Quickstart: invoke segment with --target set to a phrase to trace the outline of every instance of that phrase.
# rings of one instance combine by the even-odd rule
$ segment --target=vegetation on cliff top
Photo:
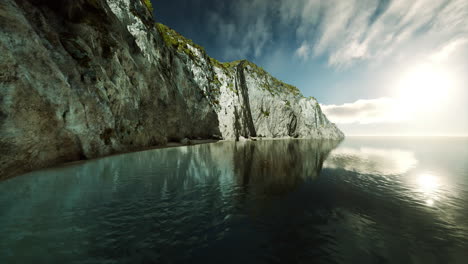
[[[191,57],[192,59],[196,59],[196,55],[194,53],[189,47],[189,45],[197,49],[202,53],[205,53],[204,48],[196,44],[191,40],[184,37],[174,30],[165,25],[160,23],[156,23],[156,28],[160,33],[163,39],[167,46],[172,47],[179,51],[184,53]]]
[[[284,92],[290,93],[296,96],[301,95],[300,90],[296,87],[285,83],[273,77],[267,82],[265,76],[271,76],[263,68],[247,60],[238,60],[230,62],[220,62],[217,60],[206,55],[204,48],[181,35],[179,33],[165,25],[160,23],[156,23],[156,27],[162,36],[166,45],[186,54],[193,59],[197,61],[197,57],[189,47],[190,46],[197,49],[209,59],[212,65],[226,71],[227,70],[235,67],[241,63],[244,63],[244,66],[248,66],[252,71],[256,73],[258,77],[265,79],[265,80],[261,85],[264,90],[268,90],[273,96],[279,93]],[[219,85],[221,84],[215,75],[215,83]]]
[[[150,0],[142,0],[143,3],[151,13],[153,13],[153,9],[154,11],[152,4]]]
[[[238,65],[241,61],[242,60],[238,60],[230,62],[219,62],[219,61],[215,59],[210,57],[210,60],[213,66],[216,66],[220,68],[225,70],[231,68],[232,68]]]
[[[300,90],[296,87],[292,85],[283,82],[273,77],[269,83],[264,76],[272,76],[261,67],[247,60],[238,60],[230,62],[225,62],[223,63],[213,58],[210,58],[212,65],[223,69],[227,69],[235,67],[241,63],[244,63],[244,66],[249,66],[250,69],[257,74],[257,76],[265,80],[261,85],[264,90],[268,90],[273,96],[281,92],[287,92],[291,93],[296,96],[301,95]]]

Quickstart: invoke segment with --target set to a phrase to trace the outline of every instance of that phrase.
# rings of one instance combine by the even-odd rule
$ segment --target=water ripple
[[[401,263],[464,263],[468,257],[468,180],[467,153],[452,151],[468,145],[467,140],[435,142],[430,149],[431,142],[405,142],[349,139],[336,148],[338,142],[306,140],[261,141],[239,144],[228,142],[184,148],[165,149],[110,157],[73,166],[36,172],[0,183],[0,263],[301,263],[308,262],[331,263],[374,263],[378,262]]]

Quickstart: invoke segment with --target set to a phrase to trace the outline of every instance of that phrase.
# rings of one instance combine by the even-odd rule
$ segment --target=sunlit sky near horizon
[[[348,135],[398,134],[421,135],[468,135],[468,21],[468,0],[462,0],[294,0],[240,0],[236,1],[208,0],[152,0],[157,21],[166,24],[205,48],[209,55],[221,61],[229,61],[246,58],[262,67],[279,79],[298,87],[304,95],[317,97],[330,120],[336,123]]]

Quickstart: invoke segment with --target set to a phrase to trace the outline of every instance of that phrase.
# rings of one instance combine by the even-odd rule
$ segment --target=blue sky
[[[313,96],[318,99],[329,118],[348,134],[468,134],[468,12],[468,0],[309,0],[239,0],[235,1],[191,0],[153,1],[156,21],[166,24],[205,48],[209,55],[221,61],[230,61],[245,58],[261,66],[277,78],[296,86],[307,96]]]

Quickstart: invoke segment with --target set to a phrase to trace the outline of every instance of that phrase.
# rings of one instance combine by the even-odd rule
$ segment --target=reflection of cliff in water
[[[212,185],[217,187],[210,191],[217,192],[229,192],[234,185],[252,188],[266,194],[275,194],[287,192],[303,180],[316,177],[320,171],[325,160],[333,148],[337,146],[338,141],[293,139],[295,140],[268,140],[253,142],[226,142],[188,147],[183,147],[157,150],[120,155],[86,162],[78,165],[34,172],[23,176],[15,178],[3,183],[2,189],[11,189],[18,190],[12,195],[18,195],[17,199],[26,202],[23,198],[34,199],[54,199],[58,197],[63,201],[70,203],[85,199],[93,201],[111,199],[118,192],[120,197],[136,192],[149,193],[162,198],[166,193],[190,191],[200,186]],[[55,197],[41,191],[46,189],[55,191]],[[4,197],[0,194],[0,204]],[[16,207],[21,206],[18,200]]]
[[[299,140],[266,140],[254,142],[223,142],[212,144],[154,150],[114,156],[65,167],[35,172],[3,182],[0,186],[0,205],[3,215],[0,221],[0,233],[11,234],[4,238],[10,248],[19,248],[23,245],[37,245],[36,241],[47,241],[58,248],[77,248],[76,255],[85,258],[91,256],[101,259],[122,259],[127,252],[136,251],[142,244],[128,242],[134,239],[145,241],[160,252],[184,251],[188,248],[206,247],[217,238],[225,236],[225,227],[246,222],[245,212],[261,212],[274,202],[271,195],[288,193],[307,178],[313,178],[317,176],[329,152],[337,144],[329,141]],[[69,226],[81,231],[66,234],[71,238],[59,245],[53,243],[56,233],[43,230],[68,230]],[[16,233],[8,231],[17,224],[23,226],[26,232],[38,234],[33,238],[14,242]],[[186,239],[188,237],[207,238],[202,241]],[[76,241],[93,241],[85,245]],[[179,242],[176,247],[166,241]],[[30,219],[35,219],[35,225],[30,225]],[[175,234],[173,230],[187,230]],[[8,246],[0,241],[0,248]],[[251,202],[263,197],[262,202]],[[61,255],[61,252],[54,251],[54,255]],[[250,209],[244,210],[244,205],[248,205]],[[29,259],[24,259],[23,263],[29,263]],[[18,218],[19,211],[22,217]]]
[[[234,155],[234,168],[235,174],[238,184],[251,188],[258,194],[280,194],[289,192],[306,179],[313,179],[318,176],[322,168],[323,163],[329,154],[339,143],[339,141],[321,140],[299,140],[279,140],[252,142],[247,142],[236,145]]]

